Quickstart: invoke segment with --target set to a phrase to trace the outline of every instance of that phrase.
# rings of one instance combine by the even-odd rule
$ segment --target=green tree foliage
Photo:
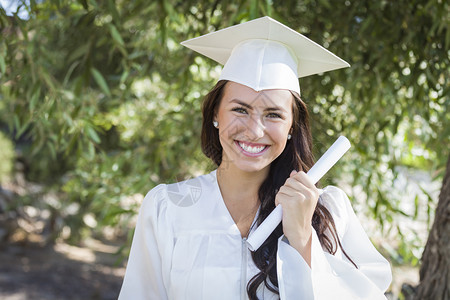
[[[63,214],[66,225],[72,228],[72,237],[80,238],[81,228],[88,228],[84,216],[93,214],[100,228],[116,225],[136,212],[137,202],[129,201],[129,196],[145,192],[159,182],[177,181],[213,168],[199,149],[201,99],[217,80],[220,69],[212,62],[178,45],[183,40],[261,16],[269,15],[297,30],[350,62],[351,68],[301,79],[302,96],[310,107],[317,154],[322,152],[341,134],[347,136],[355,147],[331,174],[363,189],[372,215],[389,231],[397,214],[415,217],[400,210],[398,197],[391,191],[400,167],[433,170],[442,175],[450,145],[449,88],[449,56],[448,3],[444,1],[343,1],[338,3],[327,0],[283,1],[193,1],[51,0],[39,2],[32,0],[26,7],[29,19],[9,16],[0,8],[1,40],[0,44],[1,124],[22,148],[29,169],[28,179],[45,183],[62,194],[61,207],[76,207],[75,212]]]
[[[1,131],[0,134],[0,150],[1,148],[0,155],[0,184],[3,182],[8,180],[12,174],[15,154],[14,153],[14,148],[13,144],[10,139],[5,136]]]

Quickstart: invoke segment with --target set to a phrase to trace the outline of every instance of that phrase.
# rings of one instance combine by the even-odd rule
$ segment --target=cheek
[[[222,115],[218,117],[219,127],[219,133],[222,139],[223,138],[231,138],[244,131],[245,129],[245,125],[243,120],[238,117],[233,115],[234,114],[222,114]]]
[[[274,124],[274,126],[267,127],[267,132],[273,141],[279,143],[280,145],[284,145],[285,144],[287,140],[287,136],[289,132],[290,127],[286,126],[280,126],[280,124]]]

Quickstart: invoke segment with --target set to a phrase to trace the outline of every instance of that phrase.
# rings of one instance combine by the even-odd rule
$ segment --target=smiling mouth
[[[248,144],[241,141],[235,141],[235,142],[241,149],[244,153],[252,156],[254,155],[258,155],[262,153],[270,147],[270,145],[255,144],[251,145]]]

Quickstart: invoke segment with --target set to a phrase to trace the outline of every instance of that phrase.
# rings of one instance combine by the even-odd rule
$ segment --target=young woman
[[[389,263],[376,251],[358,221],[344,192],[331,185],[320,192],[305,174],[313,166],[312,143],[307,110],[299,95],[298,66],[309,66],[302,56],[296,54],[291,43],[293,31],[269,18],[263,18],[213,33],[214,44],[226,37],[233,45],[227,56],[221,79],[205,99],[203,107],[202,150],[219,168],[209,174],[175,184],[157,186],[148,193],[141,207],[120,299],[385,299],[383,293],[390,284],[391,276]],[[255,252],[248,251],[246,240],[279,203],[284,211],[282,223]],[[315,47],[326,54],[312,53],[311,61],[317,62],[317,56],[330,55],[326,50],[308,40]],[[197,41],[203,48],[210,43],[211,34],[204,40]],[[270,33],[262,40],[259,32]],[[242,35],[236,41],[236,33]],[[269,36],[275,32],[277,37]]]

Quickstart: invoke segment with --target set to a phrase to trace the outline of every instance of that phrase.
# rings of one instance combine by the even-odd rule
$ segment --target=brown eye
[[[239,113],[246,114],[247,112],[244,108],[240,107],[236,107],[238,108],[234,108],[231,110]]]
[[[282,118],[280,114],[274,113],[269,113],[267,116],[270,118]]]

